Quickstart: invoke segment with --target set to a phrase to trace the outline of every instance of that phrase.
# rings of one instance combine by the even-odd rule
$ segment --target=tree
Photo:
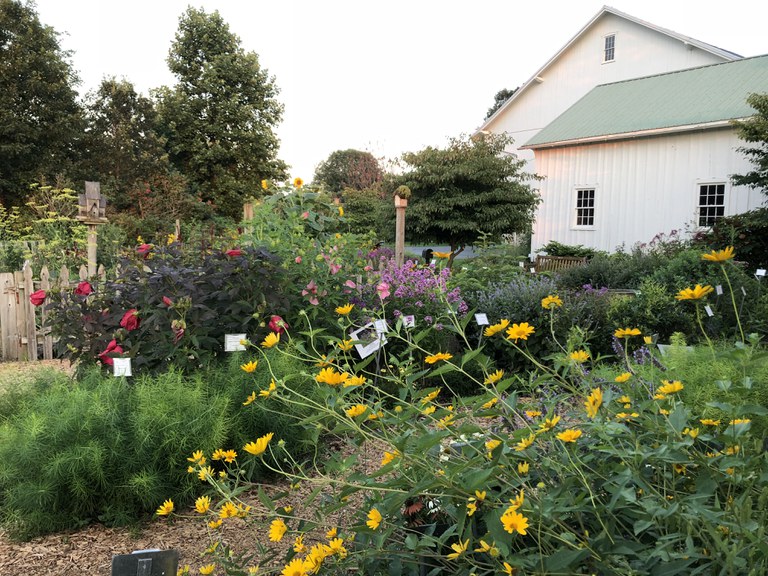
[[[315,171],[314,182],[325,185],[331,193],[338,195],[345,189],[362,190],[369,189],[382,180],[383,172],[377,159],[369,152],[348,149],[333,151],[327,159],[319,164]]]
[[[171,161],[190,181],[197,195],[204,201],[213,203],[221,214],[239,218],[244,198],[261,191],[261,179],[283,179],[288,166],[277,158],[279,142],[272,129],[281,121],[283,107],[276,99],[278,92],[274,79],[260,66],[257,54],[244,51],[239,38],[233,34],[218,12],[211,14],[190,7],[180,18],[179,28],[169,54],[168,65],[179,81],[172,89],[165,87],[157,91],[161,123],[168,140],[168,148]]]
[[[88,125],[83,143],[86,157],[84,171],[88,170],[88,179],[101,181],[102,190],[116,209],[123,210],[131,206],[137,194],[146,191],[147,183],[155,178],[169,174],[170,166],[165,148],[165,139],[156,132],[157,115],[153,101],[137,93],[130,81],[105,78],[97,90],[86,95],[86,117]]]
[[[497,240],[502,233],[527,232],[531,229],[535,209],[540,201],[539,195],[529,184],[536,176],[523,172],[525,162],[506,152],[505,147],[511,143],[511,137],[491,134],[483,137],[452,139],[445,150],[429,147],[419,152],[404,154],[403,161],[411,168],[397,179],[397,183],[409,187],[412,195],[407,211],[406,232],[409,241],[449,243],[454,255],[462,251],[465,246],[473,243],[480,233],[486,233]]]
[[[485,117],[486,120],[492,116],[496,111],[500,109],[503,104],[517,91],[517,88],[511,90],[504,88],[495,94],[494,99],[494,104],[488,110]]]
[[[53,181],[56,176],[66,172],[76,158],[77,140],[82,131],[82,117],[74,87],[79,80],[68,62],[69,53],[61,49],[56,33],[52,28],[41,23],[32,3],[23,3],[18,0],[0,0],[0,201],[7,205],[22,202],[31,183],[42,180]]]
[[[732,182],[736,185],[744,185],[761,190],[764,194],[768,194],[768,93],[758,94],[753,92],[747,99],[747,103],[756,110],[756,114],[746,120],[739,122],[734,122],[738,130],[738,134],[741,139],[754,145],[738,148],[754,163],[754,169],[746,174],[732,176]]]

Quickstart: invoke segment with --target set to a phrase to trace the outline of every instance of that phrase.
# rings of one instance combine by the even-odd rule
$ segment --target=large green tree
[[[363,190],[371,188],[382,180],[383,172],[377,159],[369,152],[352,149],[333,151],[327,159],[318,165],[315,172],[314,183],[323,185],[331,192],[338,195],[346,189]]]
[[[180,18],[179,27],[168,58],[169,67],[178,80],[176,86],[157,90],[160,118],[167,139],[171,161],[190,181],[196,193],[206,202],[211,202],[220,213],[234,217],[239,216],[244,198],[261,191],[260,180],[284,178],[287,166],[277,158],[279,144],[274,129],[282,119],[283,107],[277,100],[278,89],[273,78],[260,65],[258,57],[254,52],[245,52],[238,37],[232,33],[217,11],[211,14],[190,7]]]
[[[454,138],[445,149],[429,147],[416,153],[408,153],[403,156],[407,171],[397,179],[397,183],[407,186],[412,191],[406,217],[406,237],[408,241],[449,243],[453,252],[458,253],[477,239],[481,232],[498,239],[502,233],[527,232],[531,229],[536,207],[540,201],[538,193],[531,185],[536,177],[523,171],[525,162],[504,150],[512,141],[508,136],[492,134],[475,138]]]
[[[0,0],[0,200],[4,204],[16,204],[24,200],[31,183],[42,180],[54,181],[54,177],[68,172],[76,158],[77,142],[82,130],[82,116],[75,89],[78,79],[68,60],[69,54],[60,47],[56,32],[52,28],[41,23],[32,2],[22,2],[18,0]]]
[[[500,109],[503,104],[517,91],[517,88],[511,89],[504,88],[496,93],[494,97],[494,103],[488,110],[485,117],[486,120],[492,116],[496,111]]]
[[[757,94],[753,92],[747,99],[748,104],[755,109],[755,114],[749,119],[735,123],[738,129],[739,137],[750,145],[739,148],[754,165],[753,169],[745,174],[732,176],[733,183],[737,185],[744,185],[758,189],[768,194],[768,93]]]

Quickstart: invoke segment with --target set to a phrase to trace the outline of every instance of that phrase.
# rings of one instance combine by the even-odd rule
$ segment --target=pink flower
[[[47,295],[46,291],[42,290],[38,290],[29,295],[29,299],[31,303],[35,306],[40,306],[45,300]]]
[[[232,249],[228,250],[225,252],[226,256],[231,257],[243,256],[243,252],[241,249],[237,248],[238,249]]]
[[[128,331],[134,330],[138,328],[140,324],[140,320],[136,309],[129,309],[124,315],[120,322],[120,326],[124,328]]]
[[[330,263],[329,266],[331,274],[334,275],[336,274],[341,270],[342,266],[338,264]]]
[[[301,216],[303,219],[307,219],[309,217],[309,213],[308,211],[304,211]]]
[[[74,294],[84,296],[86,296],[92,293],[93,289],[89,282],[85,281],[81,281],[74,290]]]
[[[169,297],[165,296],[163,296],[162,299],[163,304],[169,308],[170,308],[173,306],[173,302]]]
[[[364,268],[364,271],[369,272],[373,270],[372,266],[368,265],[367,264]]]
[[[295,259],[295,263],[297,264],[301,264],[302,260],[301,256],[297,256]]]
[[[138,246],[136,250],[137,254],[142,255],[146,260],[149,256],[149,254],[152,248],[152,244],[146,244],[146,243]]]
[[[272,315],[270,319],[269,326],[271,331],[280,334],[290,327],[284,320],[281,316],[276,315]]]
[[[109,343],[106,349],[97,356],[105,365],[113,366],[113,359],[110,354],[123,354],[123,348],[117,344],[116,340],[112,339]]]
[[[345,282],[345,286],[350,287],[348,288],[354,289],[357,287],[355,282],[351,280],[348,280]]]
[[[390,287],[388,283],[383,282],[378,285],[376,289],[381,300],[383,300],[390,296]]]

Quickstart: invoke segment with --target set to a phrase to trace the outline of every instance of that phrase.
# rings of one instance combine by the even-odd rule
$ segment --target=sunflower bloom
[[[516,323],[506,330],[507,339],[512,340],[516,343],[519,339],[527,340],[530,335],[535,332],[534,327],[529,325],[529,323],[525,322],[518,324]]]
[[[334,538],[328,541],[328,548],[332,556],[333,555],[338,555],[341,559],[346,558],[347,554],[348,554],[347,549],[343,546],[344,540],[340,538]]]
[[[454,552],[447,555],[447,558],[451,560],[456,560],[467,550],[469,543],[469,538],[465,541],[452,544],[451,547],[454,551]]]
[[[532,434],[527,437],[520,440],[515,446],[515,451],[521,452],[532,446],[536,438],[536,434]]]
[[[344,388],[348,387],[361,385],[365,383],[367,379],[362,376],[351,376],[346,379],[342,384]]]
[[[528,473],[530,469],[530,464],[527,462],[519,462],[517,466],[517,468],[518,474],[523,475],[528,474]]]
[[[335,308],[335,312],[340,315],[347,315],[351,312],[354,307],[354,304],[348,303],[347,305],[341,306]]]
[[[555,415],[555,416],[545,419],[545,421],[539,425],[541,431],[543,432],[548,431],[554,428],[560,420],[560,416]]]
[[[298,177],[293,180],[293,186],[298,189],[302,187],[304,182],[303,181],[300,177]]]
[[[363,414],[367,410],[367,406],[363,404],[356,404],[350,408],[345,411],[346,415],[351,418],[354,418]]]
[[[261,455],[266,449],[274,434],[271,432],[259,438],[254,442],[250,442],[243,447],[243,450],[255,456]]]
[[[352,349],[353,345],[353,341],[351,340],[341,340],[343,341],[337,343],[337,346],[343,351],[348,351]]]
[[[476,552],[489,554],[492,557],[497,557],[499,554],[499,550],[495,546],[488,543],[481,539],[479,543],[480,547],[473,550]]]
[[[586,362],[589,358],[589,353],[583,350],[579,350],[572,352],[569,356],[570,359],[578,363],[582,363]]]
[[[713,250],[708,254],[703,254],[702,259],[704,260],[721,263],[731,259],[735,256],[733,246],[729,246],[723,250],[717,251]]]
[[[534,418],[542,415],[542,412],[539,410],[526,410],[525,412],[526,416],[530,418]]]
[[[196,464],[203,465],[205,464],[206,460],[205,456],[201,450],[196,450],[198,451],[193,452],[192,457],[187,458],[187,460]]]
[[[256,369],[258,365],[258,361],[252,361],[241,365],[240,367],[244,372],[249,373],[253,373]]]
[[[593,389],[585,402],[585,407],[587,414],[589,418],[594,418],[597,414],[599,408],[602,404],[602,392],[600,388]]]
[[[174,505],[173,500],[169,499],[164,501],[162,505],[155,511],[158,516],[165,516],[170,515],[174,509]]]
[[[641,331],[636,328],[621,328],[614,331],[614,336],[619,339],[626,338],[633,336],[637,336],[641,335]]]
[[[491,337],[500,332],[506,329],[509,324],[509,320],[505,319],[501,319],[499,323],[489,326],[485,329],[483,333],[485,337]]]
[[[280,333],[270,332],[261,343],[262,348],[271,348],[278,344],[280,340]]]
[[[319,383],[325,383],[331,386],[336,386],[343,383],[348,379],[350,375],[344,372],[340,373],[336,371],[332,366],[321,370],[319,374],[314,379]]]
[[[267,398],[268,397],[276,390],[276,384],[274,380],[275,379],[272,379],[269,386],[267,390],[263,390],[259,391],[259,397]]]
[[[504,375],[504,371],[499,369],[492,373],[488,375],[484,382],[485,385],[492,385],[498,383],[502,379]]]
[[[504,530],[511,534],[517,532],[521,535],[527,535],[528,519],[523,516],[522,514],[517,512],[514,508],[510,507],[504,513],[501,517],[501,521],[504,527]]]
[[[280,542],[287,531],[287,526],[281,518],[277,518],[271,522],[269,530],[269,540],[273,542]]]
[[[383,519],[382,515],[376,508],[372,508],[367,515],[367,519],[366,524],[370,529],[374,530],[378,529]]]
[[[209,496],[201,496],[196,500],[195,505],[195,511],[201,514],[205,514],[210,508],[211,500]]]
[[[238,508],[231,502],[226,502],[219,511],[219,516],[221,519],[225,519],[238,516]]]
[[[679,381],[671,381],[663,380],[662,383],[663,385],[658,388],[658,392],[664,395],[672,394],[680,391],[684,389],[683,384]]]
[[[429,364],[433,364],[439,361],[444,360],[446,361],[452,359],[452,354],[440,352],[436,354],[425,357],[425,362]]]
[[[563,303],[559,296],[555,295],[550,295],[541,300],[541,306],[546,309],[553,309],[557,307],[562,307]]]
[[[698,284],[693,288],[687,288],[679,291],[675,298],[680,301],[689,300],[700,300],[715,290],[710,285],[702,286]]]
[[[582,435],[582,431],[577,429],[570,429],[560,433],[555,436],[563,442],[568,443],[574,443]]]

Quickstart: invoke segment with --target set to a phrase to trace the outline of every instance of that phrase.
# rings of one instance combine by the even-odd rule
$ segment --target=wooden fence
[[[67,289],[74,283],[87,279],[87,267],[81,266],[79,270],[79,277],[70,281],[70,270],[64,265],[53,279],[46,266],[40,270],[39,279],[35,281],[31,265],[27,261],[22,270],[10,273],[0,273],[0,337],[2,358],[6,361],[28,360],[53,359],[53,341],[49,328],[46,327],[47,313],[44,306],[35,307],[30,301],[29,296],[39,288],[48,292],[52,289]],[[97,281],[102,281],[106,278],[103,265],[98,268]]]

